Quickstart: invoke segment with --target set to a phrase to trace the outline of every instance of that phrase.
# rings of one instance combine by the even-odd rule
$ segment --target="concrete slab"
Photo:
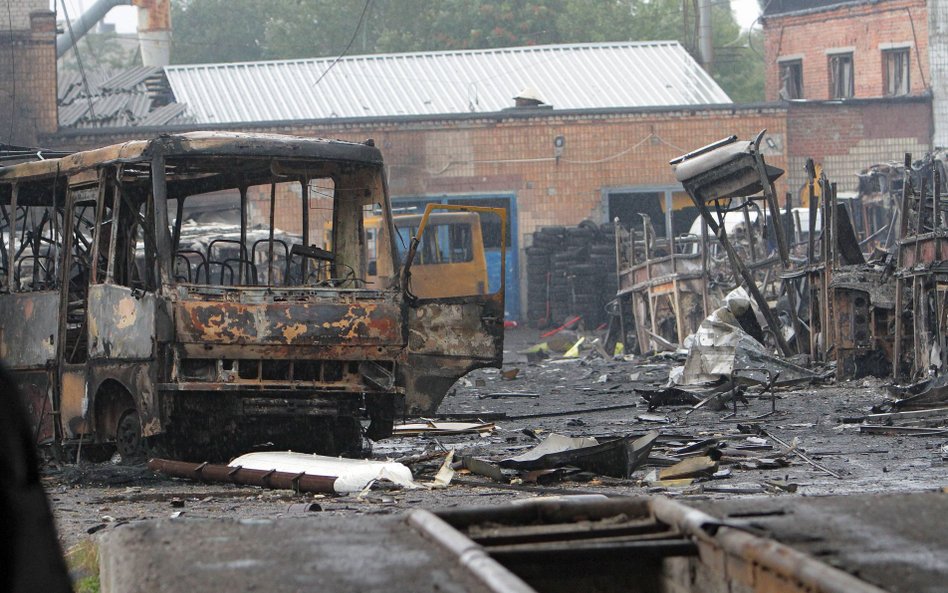
[[[914,493],[890,495],[853,495],[837,497],[780,498],[746,498],[738,500],[693,501],[689,504],[733,524],[743,525],[757,534],[772,538],[892,593],[943,593],[948,587],[948,493]]]
[[[132,523],[112,530],[100,543],[102,593],[173,592],[195,593],[209,591],[286,593],[304,591],[323,591],[364,593],[402,591],[452,593],[479,593],[491,590],[471,574],[458,557],[410,526],[406,517],[310,517],[244,520],[179,518]]]

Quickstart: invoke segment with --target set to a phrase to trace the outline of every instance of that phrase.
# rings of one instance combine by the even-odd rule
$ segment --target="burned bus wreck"
[[[401,409],[433,411],[456,379],[474,368],[501,365],[503,290],[487,295],[417,298],[410,293],[410,261],[398,262],[381,153],[374,145],[279,136],[195,132],[140,141],[0,168],[0,277],[0,353],[26,397],[38,442],[115,444],[124,455],[142,454],[147,440],[180,457],[204,460],[221,459],[264,443],[269,447],[335,454],[356,452],[362,445],[362,418],[369,419],[368,437],[385,438]],[[181,238],[188,210],[204,203],[205,209],[238,216],[240,231],[199,243]],[[380,215],[384,222],[373,251],[393,274],[368,288],[364,218]]]

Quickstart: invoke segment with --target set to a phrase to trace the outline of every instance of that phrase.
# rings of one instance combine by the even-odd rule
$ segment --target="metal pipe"
[[[12,293],[16,291],[15,281],[14,266],[16,251],[15,245],[16,243],[16,214],[19,190],[19,183],[13,182],[11,191],[10,238],[8,249],[8,254],[7,287],[9,292]],[[55,192],[54,194],[54,209],[55,207]]]
[[[240,200],[240,249],[238,257],[240,258],[239,267],[239,285],[244,285],[250,272],[245,261],[249,259],[247,245],[248,209],[248,189],[244,184],[239,188]]]
[[[143,66],[165,66],[170,64],[171,34],[171,19],[170,0],[132,0],[132,4],[138,7],[138,37]]]
[[[224,482],[242,485],[249,485],[275,489],[290,489],[299,492],[334,493],[333,487],[337,477],[333,476],[321,476],[262,470],[257,470],[204,463],[196,464],[195,463],[153,458],[147,464],[149,469],[172,476],[207,482]]]
[[[733,577],[748,588],[754,584],[740,578],[743,574],[745,580],[758,572],[752,567],[761,567],[778,579],[803,586],[787,590],[804,590],[815,593],[884,593],[879,588],[781,543],[753,535],[737,527],[731,527],[717,518],[667,498],[656,497],[650,502],[656,518],[693,536],[700,547],[710,545],[711,549],[704,552],[719,552],[709,557],[720,558],[720,552],[750,565],[746,570],[734,572]],[[731,566],[722,560],[721,566]]]
[[[270,201],[268,245],[268,260],[267,287],[273,287],[273,262],[275,214],[276,188],[276,182],[271,183]]]
[[[815,200],[815,191],[814,184],[816,176],[814,161],[809,157],[806,162],[806,169],[808,181],[808,239],[807,262],[808,266],[814,264],[815,254],[815,230],[817,207]]]
[[[483,549],[436,515],[424,510],[414,510],[408,516],[407,523],[425,537],[435,542],[443,549],[454,556],[460,564],[490,592],[501,593],[531,593],[535,590],[494,559]]]
[[[710,72],[713,62],[713,51],[712,28],[711,13],[712,15],[711,0],[698,0],[698,40],[699,50],[702,66],[705,70]]]
[[[56,52],[57,58],[61,57],[70,49],[103,18],[113,7],[132,5],[132,0],[99,0],[75,20],[72,24],[71,32],[60,33],[56,38]]]
[[[901,367],[900,360],[902,355],[901,348],[903,333],[903,315],[902,311],[903,299],[903,279],[900,273],[903,266],[903,247],[900,243],[905,234],[908,222],[907,214],[910,186],[911,153],[905,153],[903,164],[903,184],[900,204],[898,226],[899,230],[895,238],[896,258],[896,273],[895,278],[896,282],[895,305],[895,329],[892,366],[893,378],[897,382],[901,377]]]
[[[622,273],[622,243],[621,228],[619,217],[614,217],[613,224],[615,242],[616,274],[617,284],[621,291]],[[619,320],[621,342],[624,348],[627,340],[626,331],[625,315],[623,311],[623,295],[617,294],[616,299],[616,303]]]

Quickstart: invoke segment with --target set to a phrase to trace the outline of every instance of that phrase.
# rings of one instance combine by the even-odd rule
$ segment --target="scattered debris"
[[[520,369],[515,367],[501,372],[501,376],[503,380],[515,380],[518,376],[520,372]]]
[[[504,482],[505,478],[503,470],[494,463],[474,457],[469,456],[465,456],[461,458],[462,467],[474,474],[484,476],[498,482]]]
[[[452,449],[446,456],[433,481],[432,488],[445,488],[449,485],[455,474],[455,472],[452,466],[454,455],[454,450]]]
[[[760,427],[760,434],[773,440],[785,448],[787,453],[792,453],[804,461],[823,472],[837,479],[842,479],[841,475],[827,468],[811,459],[803,453],[799,451],[796,444],[792,445],[788,444],[771,433]]]
[[[478,434],[487,434],[491,432],[495,429],[495,424],[491,422],[461,422],[439,421],[428,421],[419,423],[408,423],[395,426],[393,432],[395,436],[443,435]]]
[[[514,398],[540,398],[540,393],[518,392],[493,392],[495,393],[480,394],[476,397],[479,399],[491,399]]]
[[[601,443],[593,438],[572,438],[552,433],[538,446],[519,456],[500,461],[500,466],[523,470],[550,469],[570,465],[602,475],[623,478],[627,478],[646,461],[653,445],[659,434],[655,430],[633,441],[633,435]]]
[[[710,476],[714,474],[718,468],[718,463],[709,457],[690,457],[680,462],[673,466],[663,469],[659,473],[659,479],[663,481]]]
[[[302,492],[344,493],[360,491],[373,481],[385,480],[406,488],[417,488],[410,470],[400,463],[337,458],[288,452],[259,452],[240,456],[227,465],[198,464],[153,458],[147,465],[150,469],[170,475],[202,481],[219,482],[260,486],[279,489],[290,489]]]

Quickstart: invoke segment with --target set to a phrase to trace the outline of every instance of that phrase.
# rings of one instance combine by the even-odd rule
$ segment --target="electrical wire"
[[[315,88],[320,82],[348,52],[353,44],[362,25],[372,0],[366,0],[363,10],[356,27],[347,45],[340,55],[335,58],[332,62],[313,84]]]
[[[602,158],[590,160],[576,160],[559,157],[543,157],[512,159],[487,159],[453,160],[449,162],[439,170],[433,171],[420,167],[410,165],[390,164],[388,168],[408,169],[421,171],[432,177],[436,177],[442,175],[452,168],[459,165],[486,164],[514,164],[548,162],[560,161],[564,163],[585,165],[606,163],[620,158],[637,149],[648,141],[655,140],[682,153],[688,152],[688,150],[678,146],[651,132],[635,144],[616,153]]]
[[[87,97],[90,115],[93,122],[96,120],[92,95],[83,65],[78,44],[74,34],[71,22],[65,0],[61,0],[64,15],[76,58],[79,71]]]

